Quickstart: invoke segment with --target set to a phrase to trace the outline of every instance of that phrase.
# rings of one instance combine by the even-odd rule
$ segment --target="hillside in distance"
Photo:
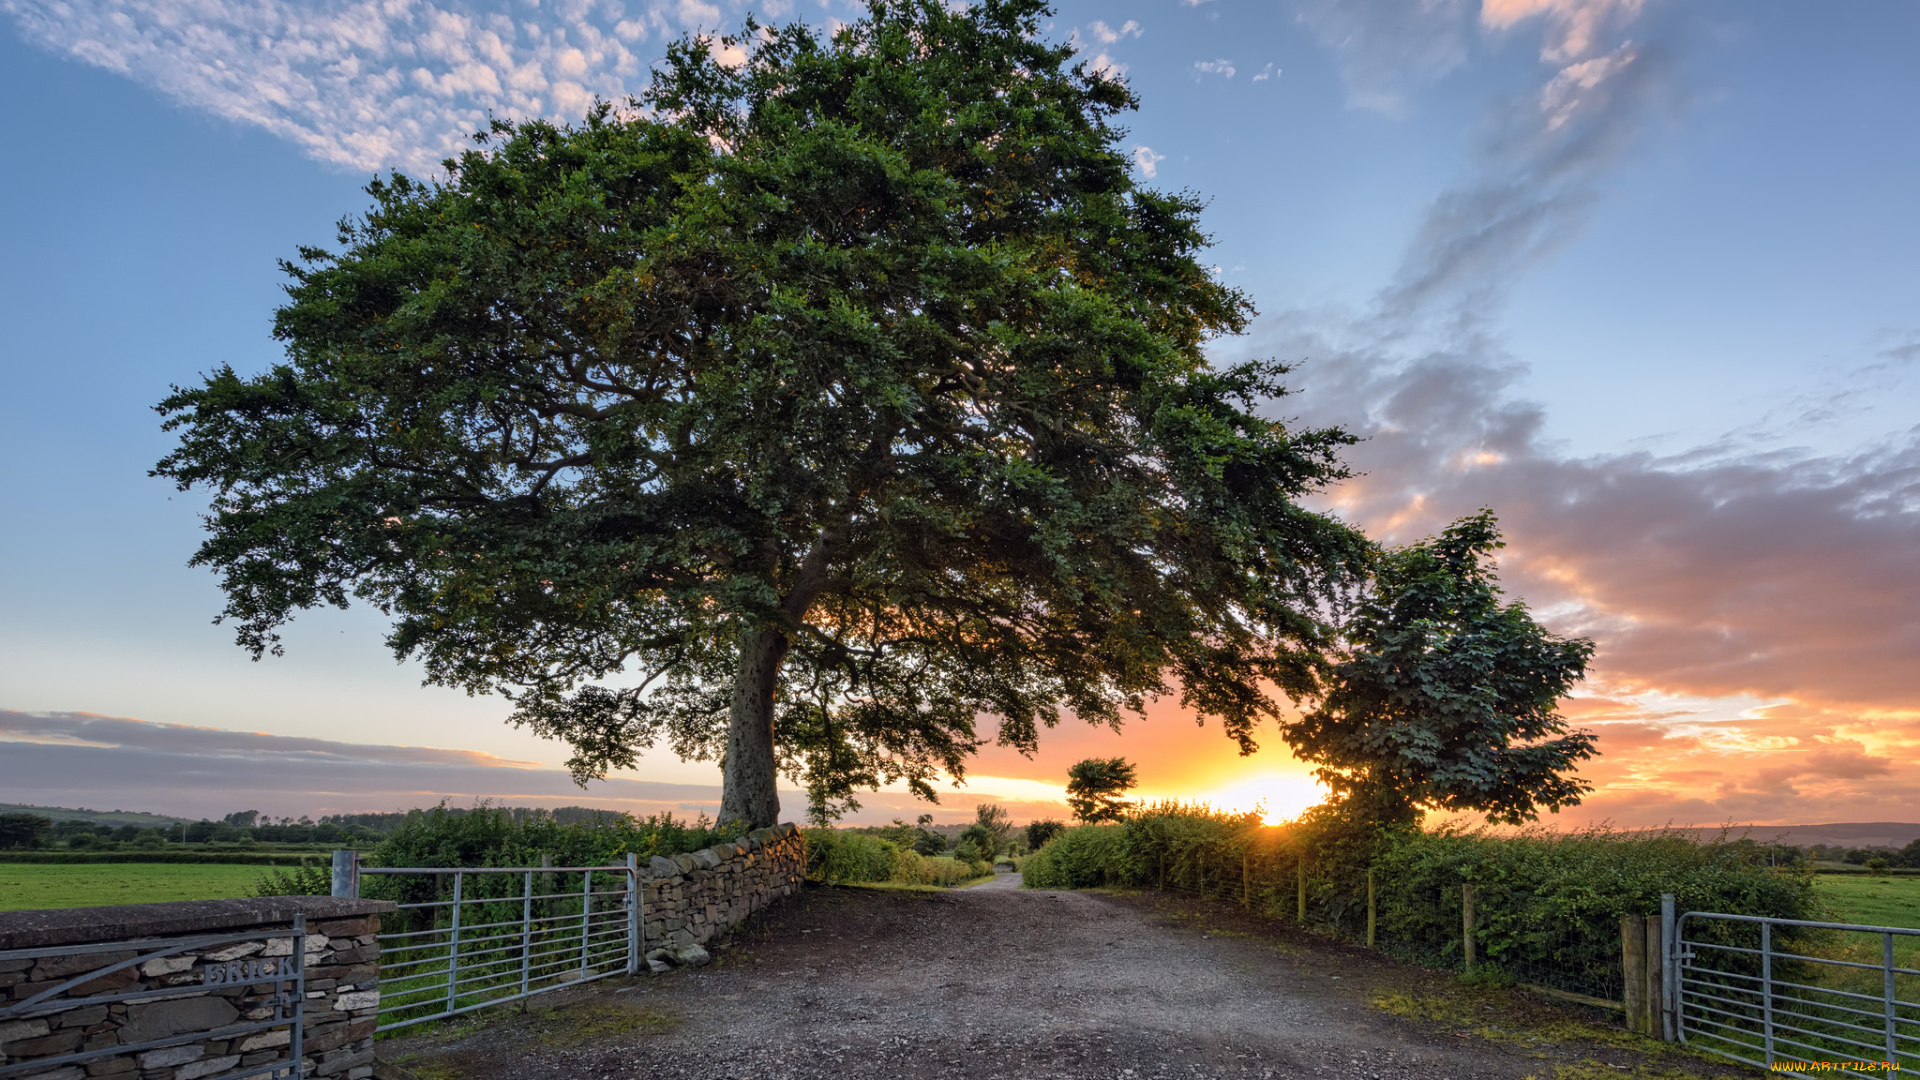
[[[1722,827],[1691,827],[1671,830],[1701,840],[1714,840],[1723,834],[1730,840],[1745,838],[1761,843],[1777,843],[1799,847],[1820,845],[1856,848],[1902,848],[1920,837],[1920,823],[1902,822],[1866,822],[1799,825],[1730,825]]]
[[[0,803],[0,813],[26,813],[48,818],[54,821],[82,820],[95,824],[106,824],[115,826],[132,825],[148,828],[170,826],[183,822],[191,822],[195,819],[134,811],[115,810],[102,811],[80,808],[51,807],[27,804]]]

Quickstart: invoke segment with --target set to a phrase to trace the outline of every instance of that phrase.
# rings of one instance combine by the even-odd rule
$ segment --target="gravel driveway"
[[[711,967],[601,984],[537,1000],[527,1016],[501,1008],[441,1031],[380,1043],[380,1053],[426,1080],[654,1078],[665,1080],[769,1080],[951,1077],[1132,1080],[1193,1077],[1512,1078],[1554,1076],[1555,1061],[1630,1070],[1610,1075],[1706,1075],[1717,1070],[1641,1073],[1642,1053],[1609,1045],[1553,1049],[1508,1046],[1386,1013],[1369,1004],[1383,989],[1406,993],[1422,982],[1457,989],[1457,980],[1388,961],[1368,952],[1289,935],[1283,926],[1184,898],[1023,890],[1009,874],[974,888],[939,892],[812,887],[738,932]]]

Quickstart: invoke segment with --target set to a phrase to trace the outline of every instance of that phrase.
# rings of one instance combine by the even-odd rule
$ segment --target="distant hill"
[[[32,813],[55,821],[82,820],[95,824],[134,825],[148,828],[173,825],[182,822],[191,822],[195,819],[123,810],[99,811],[82,808],[69,808],[0,803],[0,813]]]
[[[1676,830],[1693,836],[1697,839],[1713,839],[1724,832],[1731,839],[1745,837],[1761,843],[1780,843],[1800,847],[1819,845],[1865,848],[1902,848],[1920,837],[1920,823],[1883,822],[1798,825],[1739,825],[1722,828],[1691,828]]]

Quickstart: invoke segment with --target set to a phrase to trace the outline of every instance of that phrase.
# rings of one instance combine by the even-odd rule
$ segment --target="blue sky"
[[[1595,816],[1701,820],[1920,816],[1920,510],[1920,4],[1887,0],[1842,5],[1654,0],[1369,0],[1361,2],[1062,3],[1050,32],[1124,75],[1144,99],[1126,142],[1150,184],[1202,193],[1222,275],[1252,294],[1264,317],[1221,351],[1302,359],[1299,394],[1276,408],[1369,434],[1353,460],[1368,473],[1329,502],[1384,539],[1412,539],[1486,502],[1509,524],[1508,583],[1559,627],[1601,640],[1594,681],[1574,711],[1604,734]],[[700,3],[203,2],[0,0],[1,171],[0,260],[0,506],[0,708],[25,716],[83,713],[375,746],[423,744],[549,767],[566,752],[502,725],[503,703],[426,687],[381,649],[379,619],[365,612],[315,613],[294,625],[285,658],[252,663],[209,618],[221,607],[211,575],[188,569],[200,502],[144,475],[168,444],[150,407],[174,384],[221,363],[256,369],[278,355],[267,332],[280,289],[275,263],[366,204],[359,189],[377,168],[428,169],[486,111],[567,119],[588,96],[636,90],[670,34],[736,23],[745,6]],[[1158,790],[1306,791],[1279,749],[1249,765],[1158,713],[1141,743],[1067,732],[1036,762],[990,752],[979,767],[1009,797],[1037,798],[1082,751],[1157,746]],[[48,720],[0,730],[0,800],[11,790],[105,801],[71,753],[36,766],[38,749],[98,740]],[[631,780],[711,784],[712,766],[651,759]],[[159,811],[179,790],[128,786],[134,768],[104,792]],[[844,5],[759,5],[775,19],[849,17]],[[354,791],[328,790],[330,808],[353,809]],[[485,794],[466,773],[443,793]]]

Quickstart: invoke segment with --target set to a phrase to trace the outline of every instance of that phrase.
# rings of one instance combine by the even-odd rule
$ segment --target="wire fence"
[[[641,953],[641,913],[637,896],[637,867],[631,866],[486,868],[358,868],[366,896],[397,901],[398,909],[383,919],[381,934],[381,1003],[377,1030],[382,1032],[526,998],[539,993],[637,971]]]
[[[1360,867],[1323,867],[1280,844],[1262,844],[1258,837],[1224,837],[1171,846],[1152,854],[1157,886],[1236,905],[1262,916],[1295,922],[1427,967],[1520,983],[1609,1007],[1622,1008],[1625,981],[1619,911],[1542,914],[1539,897],[1526,891],[1469,882],[1407,884]]]

